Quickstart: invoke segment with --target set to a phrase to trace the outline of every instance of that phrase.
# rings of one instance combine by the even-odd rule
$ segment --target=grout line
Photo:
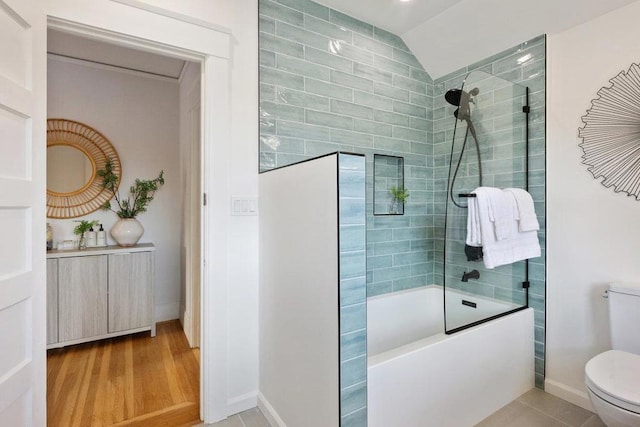
[[[595,414],[594,414],[586,420],[580,427],[582,427],[586,426],[589,422],[593,420],[597,417],[599,417]]]
[[[240,420],[243,427],[247,427],[245,423],[244,422],[243,418],[242,418],[241,414],[238,414],[238,416]]]
[[[556,421],[559,422],[564,425],[569,427],[573,427],[571,425],[547,413],[542,410],[531,405],[518,399],[516,399],[518,402],[538,412],[543,415]]]

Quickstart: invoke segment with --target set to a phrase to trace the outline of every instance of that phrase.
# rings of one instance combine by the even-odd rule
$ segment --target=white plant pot
[[[141,238],[144,232],[144,228],[136,218],[120,218],[110,230],[110,234],[119,245],[125,247],[134,246]]]

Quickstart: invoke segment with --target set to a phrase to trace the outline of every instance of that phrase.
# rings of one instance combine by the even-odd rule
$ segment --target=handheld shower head
[[[451,89],[445,93],[445,100],[450,104],[454,106],[459,106],[460,104],[463,91],[460,89]]]
[[[462,120],[466,120],[470,119],[470,108],[469,104],[474,102],[471,97],[479,94],[479,88],[475,87],[467,93],[466,91],[459,89],[451,89],[445,93],[445,99],[449,104],[460,107],[454,111],[454,115],[457,119]]]

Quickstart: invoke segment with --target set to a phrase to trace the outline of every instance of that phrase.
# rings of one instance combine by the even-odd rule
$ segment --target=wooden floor
[[[53,350],[49,350],[47,368],[47,406],[49,427],[120,426],[161,427],[191,426],[199,423],[199,352],[189,348],[179,320],[157,323],[157,337],[151,338],[148,332]]]

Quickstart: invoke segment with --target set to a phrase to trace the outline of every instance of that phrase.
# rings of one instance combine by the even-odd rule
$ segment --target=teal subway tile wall
[[[366,305],[366,235],[365,224],[366,220],[365,209],[365,158],[362,156],[338,153],[339,253],[340,290],[339,295],[340,315],[340,408],[341,426],[367,426],[367,415],[366,404],[367,400]],[[359,341],[360,336],[362,340],[358,346],[353,341]]]
[[[367,163],[367,234],[370,244],[367,252],[368,270],[367,279],[369,296],[432,284],[434,254],[432,222],[425,215],[430,213],[430,187],[432,159],[432,80],[401,39],[393,34],[308,0],[260,0],[260,89],[261,93],[260,114],[260,170],[264,171],[335,151],[345,151],[365,154]],[[373,217],[373,157],[374,153],[404,157],[406,187],[410,195],[403,215],[393,218]]]
[[[444,221],[449,160],[455,121],[452,115],[453,108],[445,105],[444,92],[459,85],[471,70],[480,70],[529,87],[530,123],[529,185],[541,226],[540,234],[543,256],[530,262],[530,304],[535,310],[536,384],[542,388],[544,376],[545,279],[545,38],[539,37],[433,81],[401,39],[391,33],[308,0],[259,0],[260,64],[260,170],[265,171],[335,151],[366,154],[366,295],[371,296],[443,282]],[[403,215],[373,216],[373,153],[404,157],[404,183],[410,195]],[[522,165],[509,146],[517,130],[496,118],[491,120],[494,131],[492,148],[483,147],[482,156],[492,168],[503,166],[511,170]],[[341,333],[341,357],[354,360],[364,353],[366,346],[366,331],[355,329]],[[481,293],[503,299],[514,296],[513,282],[505,285],[506,275],[496,271],[485,275],[503,286],[480,286]],[[344,425],[358,425],[358,409],[343,420]],[[348,251],[358,242],[340,241]],[[473,176],[474,168],[470,163],[464,168],[469,177]],[[491,119],[491,111],[485,110],[481,123]],[[349,406],[357,401],[356,395],[349,394]],[[349,209],[351,221],[361,213]],[[345,237],[359,234],[354,227]],[[353,257],[345,266],[356,263]],[[356,281],[347,284],[357,287]]]

